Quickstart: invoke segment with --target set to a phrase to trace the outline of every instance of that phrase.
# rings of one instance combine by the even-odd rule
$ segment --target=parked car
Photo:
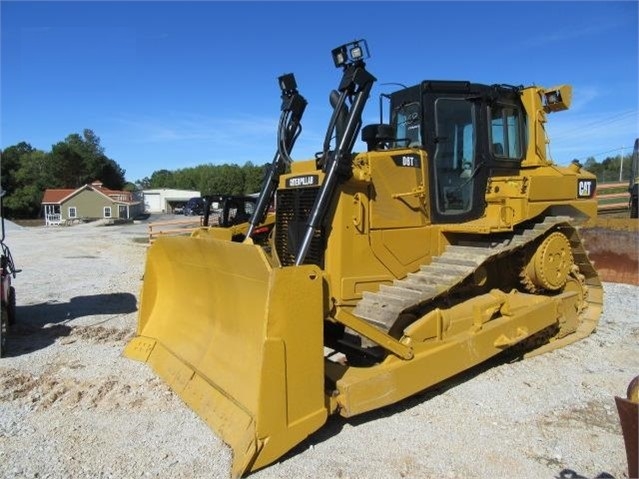
[[[187,216],[198,216],[204,214],[204,202],[203,198],[199,197],[196,197],[189,199],[184,207],[183,213]]]

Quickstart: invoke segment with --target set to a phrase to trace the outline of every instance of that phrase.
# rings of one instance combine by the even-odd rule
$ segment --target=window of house
[[[104,218],[111,218],[112,213],[111,211],[111,207],[104,207]]]
[[[73,218],[77,218],[77,208],[73,206],[70,206],[68,209],[68,216],[70,219]]]

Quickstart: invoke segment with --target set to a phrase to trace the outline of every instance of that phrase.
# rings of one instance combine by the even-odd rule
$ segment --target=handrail
[[[613,183],[609,183],[597,184],[597,192],[596,196],[598,203],[598,212],[622,211],[629,209],[629,199],[628,182],[615,182]],[[599,194],[603,191],[613,191],[610,193]]]
[[[202,226],[202,217],[197,216],[190,220],[175,220],[150,223],[148,226],[149,238],[149,244],[153,243],[157,237],[166,235],[170,236],[189,235]]]
[[[628,182],[614,182],[610,183],[598,183],[597,186],[597,191],[601,190],[623,188],[628,189]]]

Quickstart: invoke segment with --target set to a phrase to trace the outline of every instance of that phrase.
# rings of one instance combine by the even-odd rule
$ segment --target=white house
[[[143,190],[144,206],[146,212],[151,213],[172,213],[177,208],[182,207],[190,198],[202,196],[199,191],[182,190],[172,189],[148,189]]]

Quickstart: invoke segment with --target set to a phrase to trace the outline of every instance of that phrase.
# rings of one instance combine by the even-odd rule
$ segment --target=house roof
[[[42,203],[61,203],[63,199],[70,195],[77,190],[71,189],[46,189],[43,196]]]
[[[86,184],[76,189],[46,189],[43,196],[42,204],[60,204],[84,190],[89,189],[94,191],[104,196],[110,200],[117,203],[127,203],[132,204],[137,202],[133,200],[132,192],[130,192],[119,190],[113,190],[103,187],[101,182],[96,181],[91,184]]]

